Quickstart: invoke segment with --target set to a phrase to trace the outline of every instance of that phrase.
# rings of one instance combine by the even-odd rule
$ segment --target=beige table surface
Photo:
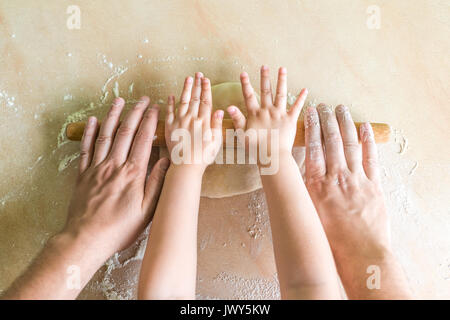
[[[27,267],[49,237],[62,228],[77,170],[78,143],[66,142],[60,134],[66,122],[93,114],[102,117],[112,99],[114,85],[117,80],[121,95],[131,100],[145,94],[164,104],[167,94],[179,94],[184,76],[201,70],[215,83],[238,80],[240,72],[246,70],[257,84],[259,66],[264,63],[274,70],[281,65],[289,70],[289,90],[293,96],[304,86],[310,89],[309,103],[348,104],[357,120],[390,123],[394,129],[393,141],[380,147],[386,196],[392,221],[393,245],[418,298],[450,298],[450,170],[449,125],[450,121],[449,62],[450,9],[448,0],[305,1],[234,1],[139,1],[98,0],[94,1],[6,0],[0,2],[0,293]],[[199,239],[198,298],[278,298],[278,293],[267,213],[262,190],[230,198],[201,200]],[[145,242],[142,237],[133,247],[111,259],[84,291],[80,298],[134,298],[138,272]],[[75,2],[81,10],[81,29],[72,31],[66,27],[67,7]],[[380,29],[373,29],[368,11],[370,5],[379,6]],[[135,87],[130,95],[127,91],[133,82]]]

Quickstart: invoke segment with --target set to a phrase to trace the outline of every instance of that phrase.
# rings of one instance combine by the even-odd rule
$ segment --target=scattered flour
[[[280,299],[279,286],[276,275],[273,276],[273,280],[266,279],[260,278],[253,278],[249,279],[240,277],[235,275],[231,275],[225,272],[221,272],[212,280],[215,282],[221,282],[230,287],[230,291],[234,293],[232,297],[228,297],[228,299]],[[197,298],[201,299],[205,297],[198,295]]]
[[[65,156],[60,162],[58,166],[58,172],[61,172],[67,168],[70,164],[72,162],[77,159],[80,155],[80,152],[76,152],[76,153],[69,155]]]

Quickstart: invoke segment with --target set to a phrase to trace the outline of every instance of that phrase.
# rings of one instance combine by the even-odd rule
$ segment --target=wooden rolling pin
[[[383,123],[371,123],[373,130],[376,143],[384,143],[389,141],[390,135],[390,125]],[[66,128],[66,134],[69,140],[80,141],[82,137],[84,130],[85,126],[85,122],[75,122],[70,124]],[[155,134],[156,138],[153,142],[153,146],[165,146],[165,139],[164,128],[165,124],[163,120],[159,120]],[[297,124],[297,132],[294,143],[294,146],[305,146],[305,130],[303,121],[299,121]],[[225,142],[225,129],[234,129],[234,127],[231,119],[224,119],[223,122],[222,135]],[[355,123],[359,137],[359,126],[363,123],[355,122]]]

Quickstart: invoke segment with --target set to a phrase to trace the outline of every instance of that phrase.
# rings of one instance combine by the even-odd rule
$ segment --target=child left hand
[[[213,162],[221,147],[222,143],[222,122],[224,114],[222,110],[216,110],[211,118],[212,106],[212,98],[210,81],[208,78],[204,78],[202,73],[198,72],[193,80],[191,76],[186,78],[181,96],[179,107],[175,111],[175,100],[174,96],[170,96],[168,102],[168,112],[166,118],[165,133],[167,146],[172,160],[172,164],[182,166],[188,165],[191,168],[197,168],[203,173],[207,166]],[[183,140],[182,143],[176,140],[181,136]],[[185,143],[185,137],[189,143]]]

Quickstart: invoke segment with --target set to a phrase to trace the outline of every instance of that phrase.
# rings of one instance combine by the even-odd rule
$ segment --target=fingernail
[[[329,106],[322,104],[318,106],[318,110],[323,113],[331,113],[331,108]]]
[[[192,77],[187,77],[186,81],[188,82],[186,83],[191,83],[193,81]]]
[[[229,107],[227,111],[232,115],[236,113],[236,107]]]
[[[343,113],[347,111],[348,109],[347,107],[343,105],[339,105],[336,109],[337,112],[339,113]]]
[[[287,69],[285,67],[281,67],[280,69],[280,73],[284,74],[287,73]]]
[[[119,98],[115,98],[113,101],[113,104],[111,105],[115,106],[119,105],[121,101],[121,98],[117,97]]]
[[[216,114],[216,117],[219,119],[223,119],[224,115],[224,111],[222,110],[218,110]]]
[[[169,168],[170,164],[170,160],[167,158],[163,158],[160,163],[160,168],[165,171]]]
[[[363,142],[366,142],[372,139],[373,139],[373,132],[372,127],[369,122],[366,122],[361,125],[361,137]]]
[[[264,70],[268,70],[268,66],[266,65],[262,65],[261,69]]]
[[[88,121],[89,125],[91,125],[95,124],[96,120],[96,118],[94,117],[89,117]]]

